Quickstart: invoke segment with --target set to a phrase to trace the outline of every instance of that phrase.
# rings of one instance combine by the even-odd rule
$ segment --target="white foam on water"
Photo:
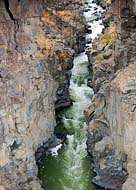
[[[98,20],[100,21],[95,21],[91,24],[92,28],[92,35],[91,33],[89,37],[93,40],[100,34],[101,34],[102,31],[104,27],[102,24],[101,26],[102,20]],[[87,35],[87,37],[88,37],[88,36]]]
[[[73,75],[75,70],[73,69],[79,69],[75,66],[78,66],[76,64],[80,65],[78,64],[88,61],[87,55],[86,55],[84,51],[83,53],[81,53],[77,56],[74,58],[74,66],[72,70],[72,73]]]
[[[102,20],[101,19],[97,21],[95,20],[96,18],[95,13],[97,12],[98,14],[102,14],[104,11],[101,7],[96,5],[97,4],[92,3],[92,1],[90,0],[86,1],[90,4],[87,5],[92,7],[90,9],[89,11],[84,13],[84,15],[87,21],[89,27],[90,25],[91,27],[92,33],[90,34],[86,34],[86,39],[90,39],[94,40],[102,31],[104,27],[102,23]],[[91,42],[90,44],[88,44],[86,45],[90,47],[92,46]],[[93,8],[97,8],[96,10]]]
[[[63,144],[60,144],[55,147],[50,149],[52,156],[58,156],[58,150],[61,149],[62,145]]]
[[[83,161],[86,157],[87,156],[86,145],[86,133],[87,125],[81,119],[83,116],[83,112],[84,110],[91,100],[89,96],[90,94],[93,95],[93,90],[86,85],[86,78],[84,82],[84,84],[79,85],[78,77],[85,75],[88,71],[88,67],[87,63],[88,59],[86,53],[85,55],[85,52],[78,55],[78,56],[74,58],[74,66],[72,70],[72,75],[70,83],[70,94],[73,99],[74,97],[73,107],[72,107],[67,111],[63,117],[64,122],[65,126],[67,129],[72,128],[75,134],[71,135],[67,135],[67,144],[62,147],[65,149],[63,153],[63,158],[61,161],[61,166],[63,169],[63,178],[60,177],[58,180],[61,185],[60,189],[67,190],[85,190],[86,185],[90,179],[89,175],[90,171],[85,172],[88,176],[84,176]],[[92,4],[92,0],[88,0],[89,4],[90,7],[91,5],[90,11],[84,13],[84,14],[89,25],[91,25],[92,33],[93,34],[88,34],[87,33],[86,38],[90,38],[94,40],[96,36],[102,32],[103,26],[102,24],[101,26],[102,20],[90,22],[94,17],[94,13],[95,13],[94,7],[97,7],[97,11],[103,11],[101,7],[97,6],[96,4]],[[62,146],[62,144],[61,144],[56,147],[51,149],[52,156],[58,156],[58,151]],[[90,188],[90,183],[89,186]]]

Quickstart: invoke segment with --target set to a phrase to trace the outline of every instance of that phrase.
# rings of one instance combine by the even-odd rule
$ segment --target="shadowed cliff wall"
[[[100,57],[93,57],[93,52],[87,53],[89,54],[90,64],[93,70],[93,85],[95,93],[92,103],[86,112],[88,114],[87,119],[90,120],[88,130],[89,134],[88,139],[88,149],[95,161],[95,169],[98,176],[92,181],[100,186],[110,189],[120,190],[118,189],[129,190],[135,190],[136,184],[136,165],[135,161],[136,151],[135,147],[136,147],[136,93],[136,1],[132,0],[112,0],[112,10],[114,17],[114,26],[112,20],[109,21],[110,25],[105,31],[105,33],[98,39],[93,47],[96,47],[95,54],[101,53],[102,60],[95,62]],[[107,36],[112,39],[114,35],[114,41],[110,40],[105,41],[108,44],[99,44]],[[100,45],[102,50],[100,52]]]

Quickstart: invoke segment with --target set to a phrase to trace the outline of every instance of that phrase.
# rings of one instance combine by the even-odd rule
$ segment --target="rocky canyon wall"
[[[70,1],[57,0],[53,1],[45,0],[1,0],[0,3],[0,190],[40,189],[40,183],[37,177],[37,170],[35,158],[35,152],[39,146],[52,139],[54,131],[54,127],[56,123],[55,118],[55,105],[57,110],[70,105],[68,94],[69,79],[70,77],[74,52],[76,53],[81,52],[84,48],[84,34],[85,28],[83,14],[82,16],[83,1],[74,0]]]
[[[88,129],[88,150],[94,159],[95,170],[97,175],[93,180],[94,183],[104,188],[117,190],[121,189],[126,190],[136,190],[136,0],[112,0],[112,4],[110,6],[110,1],[107,1],[107,7],[112,7],[112,11],[108,10],[106,14],[107,20],[105,19],[107,27],[102,35],[94,42],[92,50],[87,52],[89,56],[90,66],[93,71],[93,77],[91,85],[93,86],[95,93],[92,103],[85,112],[89,126]],[[114,20],[111,20],[112,16],[109,17],[109,12],[114,16]]]

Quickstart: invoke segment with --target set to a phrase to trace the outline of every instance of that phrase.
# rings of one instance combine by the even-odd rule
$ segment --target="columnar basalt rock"
[[[54,127],[56,123],[55,118],[55,100],[56,102],[56,107],[60,106],[58,100],[63,92],[61,89],[65,88],[66,92],[64,96],[69,102],[68,93],[69,79],[72,66],[74,51],[81,52],[84,48],[84,38],[85,24],[83,16],[83,1],[65,1],[57,0],[53,1],[43,0],[38,1],[36,0],[13,0],[1,0],[0,3],[0,190],[40,189],[40,184],[37,175],[37,169],[35,159],[35,152],[40,145],[52,139],[54,131]],[[61,92],[56,95],[58,88]]]
[[[112,0],[112,8],[114,16],[114,26],[112,21],[109,26],[101,36],[96,41],[93,45],[94,50],[91,52],[87,52],[89,56],[90,66],[93,71],[92,85],[94,89],[95,93],[92,104],[88,108],[85,113],[89,124],[88,131],[88,150],[94,158],[95,168],[97,175],[93,180],[94,183],[104,188],[117,190],[121,189],[126,190],[136,190],[136,166],[135,159],[136,151],[135,153],[136,139],[136,108],[135,104],[136,96],[136,27],[136,2],[133,0]]]

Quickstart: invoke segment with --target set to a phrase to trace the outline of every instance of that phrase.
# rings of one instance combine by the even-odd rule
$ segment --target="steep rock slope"
[[[89,54],[90,65],[93,71],[92,85],[94,89],[95,93],[93,101],[86,111],[87,120],[89,125],[88,130],[88,150],[94,158],[95,168],[97,175],[92,181],[96,184],[107,189],[113,189],[117,190],[121,189],[126,190],[135,190],[136,188],[136,147],[136,73],[136,1],[132,0],[112,0],[112,10],[114,17],[114,25],[110,16],[106,21],[106,25],[109,26],[105,31],[105,33],[100,36],[93,45],[93,50],[87,54]],[[110,4],[110,1],[106,2]]]
[[[68,1],[54,0],[56,1],[42,0],[39,1],[35,0],[2,0],[0,3],[0,190],[27,189],[40,189],[40,184],[36,176],[37,174],[37,169],[35,159],[35,152],[40,145],[52,139],[55,125],[55,100],[57,109],[71,104],[68,95],[68,90],[70,73],[73,63],[72,64],[74,49],[75,49],[77,53],[83,50],[84,46],[84,38],[83,36],[85,28],[83,16],[82,14],[83,2],[78,0],[72,1]],[[59,101],[60,95],[63,102]],[[67,101],[66,105],[63,104]]]

